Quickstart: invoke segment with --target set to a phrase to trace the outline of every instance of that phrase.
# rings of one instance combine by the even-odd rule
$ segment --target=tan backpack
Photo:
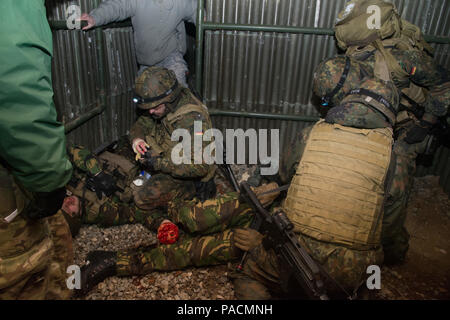
[[[390,3],[380,0],[354,0],[347,3],[345,9],[338,14],[337,22],[335,26],[335,34],[338,44],[341,49],[345,50],[353,46],[363,47],[372,43],[377,40],[382,40],[401,33],[401,19],[394,5]],[[372,21],[374,14],[372,6],[377,6],[380,10],[380,28],[378,29],[370,25]]]

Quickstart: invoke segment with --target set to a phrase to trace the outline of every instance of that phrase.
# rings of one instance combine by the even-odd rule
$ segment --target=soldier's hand
[[[83,13],[80,18],[79,20],[82,21],[87,21],[88,25],[81,29],[85,31],[90,29],[96,25],[95,19],[90,15],[86,13]]]
[[[430,133],[431,130],[433,126],[433,124],[427,121],[421,120],[418,124],[414,125],[407,133],[405,138],[405,142],[409,144],[414,144],[422,142]]]
[[[135,153],[143,155],[147,152],[150,147],[143,139],[138,138],[133,140],[132,148]]]
[[[253,229],[249,228],[238,228],[234,230],[233,240],[234,238],[234,245],[240,249],[244,251],[249,251],[255,248],[261,244],[262,243],[263,235],[257,231]]]

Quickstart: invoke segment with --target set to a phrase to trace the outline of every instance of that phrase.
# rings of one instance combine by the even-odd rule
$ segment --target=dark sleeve
[[[442,66],[436,63],[433,58],[426,54],[425,52],[416,50],[408,50],[396,55],[403,69],[410,74],[410,80],[419,86],[427,88],[430,94],[425,104],[425,111],[428,113],[438,117],[447,114],[447,109],[450,102],[450,81],[449,72]]]
[[[99,6],[95,9],[90,12],[90,14],[94,19],[97,25],[104,25],[113,22],[121,21],[134,16],[137,9],[137,0],[109,0],[101,2]]]

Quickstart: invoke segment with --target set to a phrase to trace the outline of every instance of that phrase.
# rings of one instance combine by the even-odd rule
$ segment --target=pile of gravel
[[[137,300],[192,300],[199,299],[204,300],[215,299],[234,300],[233,286],[228,277],[230,266],[218,266],[206,268],[191,268],[179,271],[169,272],[155,272],[145,276],[123,277],[111,277],[102,282],[83,299],[92,300],[108,300],[112,299]],[[100,228],[96,226],[86,226],[82,227],[78,236],[74,239],[75,263],[80,266],[84,265],[87,254],[94,250],[103,250],[114,251],[152,245],[156,242],[156,235],[139,224],[106,228]]]

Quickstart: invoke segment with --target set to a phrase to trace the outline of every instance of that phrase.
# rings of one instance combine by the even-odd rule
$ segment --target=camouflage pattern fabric
[[[192,139],[198,134],[203,133],[210,128],[206,120],[203,115],[197,112],[190,112],[174,123],[170,124],[164,119],[159,121],[145,115],[140,117],[130,130],[130,142],[137,138],[145,139],[148,135],[164,152],[162,158],[157,160],[155,166],[156,170],[170,175],[175,178],[192,179],[197,179],[206,176],[208,172],[209,165],[205,164],[194,164],[194,155],[192,151],[192,164],[183,164],[177,165],[172,162],[171,157],[172,148],[179,143],[171,141],[172,132],[177,129],[187,129]],[[198,104],[188,89],[183,88],[180,95],[179,101],[173,106],[171,106],[173,112],[185,105],[190,104]],[[202,121],[202,132],[194,132],[194,121]],[[203,142],[202,147],[206,148],[210,142]],[[191,141],[191,146],[193,146],[193,141]]]
[[[48,219],[33,221],[27,220],[19,214],[10,224],[6,223],[2,220],[17,208],[20,212],[28,201],[25,195],[5,168],[0,165],[0,212],[0,300],[21,299],[32,300],[51,299],[55,298],[63,299],[68,297],[67,293],[63,293],[65,284],[62,274],[65,264],[70,261],[71,253],[67,249],[71,247],[70,236],[64,228],[56,228],[58,223],[51,222],[54,228],[50,229]],[[54,221],[61,221],[61,216],[55,216]]]
[[[367,266],[381,263],[383,256],[382,249],[364,251],[352,250],[345,247],[318,241],[299,234],[298,238],[308,252],[317,262],[323,266],[325,271],[345,289],[351,295],[365,280]],[[273,250],[267,250],[262,245],[250,251],[242,271],[234,271],[230,276],[233,280],[236,298],[242,300],[266,300],[276,296],[279,297],[282,293],[280,278],[281,267],[277,258]],[[330,283],[327,283],[328,292],[330,296],[338,296],[342,297],[342,293],[334,286]]]
[[[56,215],[48,218],[49,225],[52,237],[53,245],[53,257],[51,261],[49,273],[49,285],[46,299],[55,300],[65,300],[70,298],[72,294],[71,290],[67,288],[66,281],[68,275],[66,272],[67,268],[74,263],[74,253],[71,233],[68,225],[60,210]]]
[[[386,118],[378,111],[371,108],[369,102],[358,99],[349,94],[352,90],[359,89],[365,89],[377,94],[382,97],[391,104],[394,109],[398,111],[398,92],[394,85],[374,78],[371,67],[354,59],[350,58],[350,68],[345,82],[343,86],[332,99],[332,104],[325,117],[326,122],[338,124],[351,127],[369,129],[382,128],[390,126]],[[336,87],[343,73],[345,66],[345,57],[339,56],[324,61],[317,67],[314,76],[314,91],[320,98],[332,92]]]
[[[314,71],[313,88],[315,94],[319,97],[324,97],[335,89],[343,74],[346,64],[346,57],[342,55],[326,59],[319,64]],[[374,77],[373,70],[369,65],[355,59],[350,58],[350,66],[348,74],[342,87],[331,100],[331,106],[338,106],[339,104],[351,90],[358,89],[362,82],[368,79],[372,79]]]
[[[396,162],[394,177],[388,192],[388,196],[384,208],[384,212],[381,239],[384,251],[385,263],[390,264],[403,262],[409,247],[409,242],[410,234],[404,226],[406,218],[407,210],[406,210],[413,184],[416,167],[415,160],[418,154],[423,152],[428,141],[427,139],[423,142],[416,144],[408,144],[403,139],[406,132],[404,131],[394,145],[394,151]]]
[[[153,175],[150,179],[145,181],[144,185],[140,188],[136,189],[134,193],[134,201],[137,207],[143,210],[150,211],[160,208],[166,208],[170,201],[177,199],[185,200],[186,199],[192,199],[195,194],[195,186],[193,181],[177,179],[167,174],[158,173]]]
[[[89,224],[94,224],[105,227],[134,223],[140,223],[151,230],[155,231],[166,215],[162,213],[166,211],[169,203],[173,200],[193,199],[195,192],[194,182],[190,180],[186,180],[176,179],[169,175],[165,174],[155,174],[140,187],[133,186],[133,194],[129,197],[124,197],[123,193],[119,192],[109,197],[104,197],[100,200],[95,193],[85,188],[85,178],[82,172],[88,172],[92,174],[101,171],[102,166],[98,159],[92,156],[91,152],[83,147],[78,146],[68,149],[74,165],[77,170],[75,174],[78,178],[77,185],[68,187],[71,192],[80,198],[84,209],[81,219],[82,223]],[[129,181],[136,177],[126,176],[124,180]]]
[[[145,69],[137,78],[135,82],[135,92],[143,98],[154,99],[158,97],[158,99],[151,102],[137,104],[140,109],[149,109],[154,108],[163,103],[170,104],[177,98],[181,91],[181,87],[177,81],[174,71],[158,66],[152,66]]]
[[[351,95],[347,95],[339,105],[330,109],[325,118],[326,122],[339,124],[345,126],[357,128],[372,129],[389,127],[390,125],[385,116],[384,116],[379,112],[369,107]],[[366,89],[379,95],[388,101],[398,112],[398,93],[393,85],[374,78],[375,79],[364,79],[358,83],[351,84],[356,89]]]
[[[242,203],[239,199],[239,194],[235,192],[231,192],[212,199],[201,202],[196,199],[189,201],[176,200],[171,202],[168,209],[168,219],[182,227],[184,231],[192,235],[203,234],[210,234],[220,232],[232,227],[246,225],[253,217],[250,206],[246,203]]]
[[[394,49],[390,51],[399,63],[403,70],[405,70],[411,76],[404,81],[393,79],[396,85],[400,90],[409,87],[410,81],[421,87],[428,88],[430,93],[424,106],[424,111],[438,117],[446,115],[450,104],[450,80],[449,71],[442,66],[436,63],[433,58],[422,51],[416,50],[402,50]],[[363,61],[373,69],[375,62],[375,57],[372,55]]]
[[[289,145],[290,147],[282,153],[282,158],[280,162],[280,166],[279,171],[280,181],[282,185],[289,184],[296,173],[297,167],[302,156],[304,151],[309,134],[313,127],[313,123],[311,125],[303,129],[295,136],[294,136]]]
[[[191,266],[200,266],[222,264],[239,257],[242,253],[233,244],[233,228],[249,226],[253,218],[250,208],[246,205],[240,203],[237,194],[231,193],[219,197],[215,200],[209,200],[203,203],[192,201],[170,205],[168,217],[181,226],[185,232],[175,244],[152,247],[129,251],[118,251],[117,270],[119,276],[140,275],[150,273],[154,271],[163,271],[176,270]]]
[[[157,207],[166,205],[176,196],[184,200],[192,198],[194,189],[193,184],[193,180],[200,180],[209,174],[210,165],[204,163],[200,164],[194,164],[194,152],[192,152],[192,160],[191,164],[174,164],[171,158],[172,148],[179,143],[171,140],[172,132],[177,129],[184,129],[188,131],[192,139],[191,142],[192,149],[194,145],[193,140],[196,135],[200,135],[210,128],[207,120],[201,113],[195,112],[190,112],[173,123],[169,123],[166,118],[158,120],[146,115],[140,117],[130,130],[130,141],[140,138],[157,144],[157,148],[163,150],[161,157],[156,160],[154,164],[155,174],[151,179],[147,181],[142,192],[135,193],[135,201],[138,207],[145,210],[151,210]],[[173,105],[168,105],[172,113],[186,105],[198,103],[187,88],[183,88],[177,101]],[[196,132],[194,125],[194,121],[202,121],[202,132]],[[203,149],[211,142],[202,142]],[[164,174],[168,178],[163,178]],[[152,149],[152,143],[149,143]]]
[[[93,155],[90,150],[80,146],[73,146],[68,148],[68,154],[73,165],[79,170],[83,172],[90,173],[91,175],[95,175],[99,173],[102,169],[101,165],[97,159]]]
[[[129,224],[139,223],[145,226],[152,231],[156,230],[162,220],[163,213],[157,209],[149,211],[140,209],[133,203],[126,203],[122,201],[116,196],[113,196],[105,199],[99,206],[99,200],[97,199],[85,201],[85,213],[82,218],[82,223],[87,224],[94,224],[103,227],[108,227]]]

